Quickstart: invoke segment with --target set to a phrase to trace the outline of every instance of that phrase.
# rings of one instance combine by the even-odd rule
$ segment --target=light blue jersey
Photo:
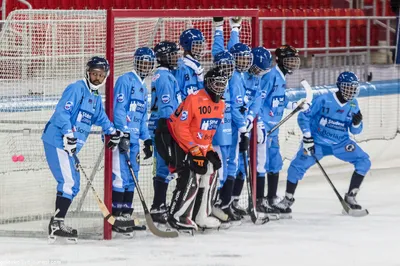
[[[360,134],[364,126],[362,122],[356,126],[352,125],[352,116],[360,111],[357,100],[355,99],[343,104],[339,101],[334,93],[328,93],[315,98],[312,103],[310,110],[306,112],[301,112],[298,117],[298,123],[304,135],[311,134],[314,139],[314,142],[324,145],[333,145],[338,144],[349,139],[349,131],[353,134]]]
[[[252,75],[247,72],[245,73],[244,73],[245,95],[243,100],[246,106],[246,113],[245,111],[246,116],[251,116],[253,120],[258,114],[260,110],[262,102],[262,94],[260,86],[261,78],[253,75]]]
[[[285,94],[286,90],[286,81],[285,77],[277,65],[271,71],[264,75],[261,79],[261,90],[265,92],[265,96],[262,103],[262,110],[259,115],[262,119],[265,125],[265,128],[267,132],[275,126],[279,122],[280,122],[284,114],[284,109],[288,106],[289,102]],[[278,129],[271,133],[270,137],[279,135],[279,129]]]
[[[194,93],[194,92],[204,88],[204,71],[200,63],[189,55],[186,56],[178,60],[178,68],[174,71],[174,75],[178,83],[179,88],[181,92],[182,100],[183,100],[189,95]]]
[[[148,94],[146,86],[144,82],[133,70],[132,72],[128,72],[118,78],[114,90],[114,123],[116,128],[124,132],[130,133],[130,143],[138,143],[139,138],[143,140],[146,140],[150,138],[147,125],[148,116],[147,115],[147,100]]]
[[[70,133],[73,133],[77,140],[77,153],[81,149],[89,135],[92,125],[101,126],[105,134],[111,134],[116,131],[106,114],[103,106],[101,96],[95,91],[91,91],[87,85],[86,80],[80,80],[68,86],[63,93],[55,109],[54,113],[45,127],[42,137],[43,141],[57,148],[63,149],[63,135]]]

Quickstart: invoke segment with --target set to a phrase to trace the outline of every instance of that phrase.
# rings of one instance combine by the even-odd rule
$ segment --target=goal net
[[[240,36],[240,41],[252,46],[257,33],[252,30],[252,14],[256,14],[254,10],[206,10],[132,11],[126,10],[112,11],[112,23],[107,25],[106,11],[88,10],[83,11],[63,10],[18,10],[11,13],[4,25],[0,37],[0,140],[5,146],[0,152],[0,232],[0,236],[46,236],[49,219],[54,213],[56,190],[56,183],[45,159],[41,135],[45,125],[53,113],[56,104],[67,85],[84,77],[85,64],[90,57],[95,55],[106,56],[112,67],[111,84],[115,83],[119,76],[132,70],[134,52],[138,47],[145,46],[154,47],[157,42],[164,40],[179,42],[179,37],[182,31],[188,28],[196,28],[202,30],[207,42],[207,52],[201,62],[206,70],[212,65],[211,48],[213,40],[212,16],[225,16],[225,45],[229,38],[229,25],[227,20],[229,16],[243,16],[243,21]],[[66,223],[77,229],[81,238],[110,238],[110,227],[105,225],[101,213],[82,173],[81,174],[80,191],[70,208],[66,218]],[[78,155],[85,171],[93,181],[93,185],[102,198],[106,194],[105,201],[110,209],[111,182],[109,174],[104,175],[104,158],[103,143],[101,139],[101,128],[94,126],[88,140]],[[153,198],[153,160],[140,160],[139,182],[149,208]],[[134,201],[135,215],[140,216],[143,210],[136,194]],[[107,28],[112,34],[113,48],[107,52],[106,42],[107,36]],[[169,187],[168,201],[176,184],[172,182]],[[150,93],[150,77],[146,81]],[[108,97],[112,92],[111,87],[107,92]],[[104,88],[101,93],[106,100]],[[110,169],[106,173],[112,173]]]

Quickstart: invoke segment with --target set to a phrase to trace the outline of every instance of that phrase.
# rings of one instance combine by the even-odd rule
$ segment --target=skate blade
[[[134,232],[124,233],[112,231],[112,239],[130,239],[135,237],[136,233]]]
[[[48,244],[53,244],[57,243],[62,244],[77,244],[78,240],[77,238],[66,237],[54,236],[48,236]]]
[[[280,213],[279,215],[279,219],[277,220],[282,219],[292,219],[292,213]]]
[[[280,218],[281,215],[276,213],[266,213],[258,212],[259,218],[263,218],[268,217],[269,220],[273,221],[280,220],[281,216]]]
[[[366,209],[363,209],[359,210],[349,209],[349,211],[347,212],[344,210],[342,210],[342,213],[345,215],[355,217],[363,217],[368,215],[369,213],[370,212]]]
[[[232,221],[228,222],[230,223],[230,226],[228,228],[232,226],[233,227],[234,226],[238,226],[242,225],[242,221],[240,220],[236,220],[238,221]],[[221,225],[222,227],[222,224]]]

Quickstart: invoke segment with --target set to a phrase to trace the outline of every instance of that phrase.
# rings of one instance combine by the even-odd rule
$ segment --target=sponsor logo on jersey
[[[319,122],[320,125],[325,127],[340,131],[344,131],[343,132],[347,131],[347,129],[345,123],[341,121],[336,120],[322,116]]]
[[[91,120],[93,116],[94,115],[86,111],[80,110],[77,117],[77,122],[79,122],[89,125],[91,125]]]
[[[236,103],[241,104],[243,104],[243,99],[241,95],[237,95],[239,96],[236,96]]]
[[[145,108],[145,102],[137,99],[133,99],[132,101],[131,99],[130,107],[129,111],[133,112],[137,112],[144,113],[146,111]]]
[[[187,95],[191,95],[191,94],[195,95],[199,92],[199,88],[198,87],[193,85],[189,85],[188,87],[187,85]]]
[[[184,110],[183,110],[181,114],[181,116],[180,120],[183,121],[187,120],[188,116],[188,111]]]
[[[232,129],[230,128],[225,128],[227,129],[223,129],[223,133],[231,134],[232,133]]]
[[[355,150],[355,148],[356,150],[355,145],[351,144],[349,144],[345,146],[345,149],[347,152],[351,152]]]
[[[230,102],[226,102],[225,105],[225,113],[230,113],[231,111],[231,103]]]
[[[227,118],[224,118],[223,121],[223,123],[231,123],[231,119]]]
[[[160,74],[159,73],[155,74],[152,78],[152,81],[155,82],[160,76]]]
[[[266,91],[264,90],[262,91],[261,92],[261,97],[263,100],[266,96]]]
[[[201,130],[216,130],[221,121],[221,119],[211,118],[203,118],[201,121]]]
[[[285,96],[276,96],[272,97],[272,108],[282,107],[284,106]]]
[[[162,95],[161,99],[164,104],[166,104],[170,102],[170,95],[169,94],[166,94]]]
[[[78,127],[74,129],[76,130],[75,131],[82,134],[86,137],[90,136],[89,135],[89,132],[82,128]]]
[[[204,138],[203,137],[203,134],[200,132],[197,133],[197,138],[200,139]]]
[[[71,110],[73,106],[73,102],[71,101],[67,101],[64,108],[66,109],[64,110],[70,111]]]
[[[339,109],[335,112],[339,113],[343,113],[345,111],[343,109]]]
[[[117,97],[117,102],[122,103],[124,100],[124,94],[120,93],[122,94],[118,94]]]
[[[274,117],[274,114],[272,110],[269,111],[269,116]]]
[[[250,97],[248,98],[251,99],[255,96],[256,92],[255,90],[247,89],[246,87],[246,96]]]

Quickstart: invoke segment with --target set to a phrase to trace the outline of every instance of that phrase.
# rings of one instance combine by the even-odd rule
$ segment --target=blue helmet
[[[248,71],[252,64],[253,60],[253,55],[252,55],[250,47],[245,44],[241,43],[236,43],[235,45],[231,47],[229,51],[234,57],[235,58],[236,70],[240,72],[244,72]]]
[[[190,52],[193,57],[197,60],[201,58],[203,55],[205,48],[205,39],[202,32],[198,29],[192,28],[193,29],[188,29],[182,32],[180,36],[179,42],[181,46],[182,46],[184,51],[186,51]]]
[[[218,53],[214,56],[213,61],[214,65],[219,67],[224,71],[228,78],[229,79],[230,79],[232,75],[235,68],[235,60],[233,56],[230,52],[224,51]]]
[[[251,52],[253,56],[253,63],[249,70],[248,70],[251,75],[260,76],[264,75],[265,73],[269,72],[272,60],[272,56],[271,54],[266,48],[262,47],[255,47],[257,48],[253,48]]]
[[[178,64],[179,52],[180,48],[179,47],[175,42],[165,41],[161,41],[154,47],[154,51],[157,59],[158,64],[161,66],[166,67],[172,70],[176,69]]]
[[[108,61],[104,58],[97,56],[93,56],[95,57],[90,58],[86,65],[86,72],[85,77],[91,90],[97,90],[102,86],[104,85],[109,74],[110,68]],[[90,72],[94,70],[100,70],[104,71],[104,79],[100,84],[99,81],[92,81],[90,76]],[[102,74],[98,74],[99,75],[101,79],[102,78]],[[98,84],[94,84],[91,82],[94,82]]]
[[[336,83],[339,90],[345,100],[350,101],[357,97],[359,93],[359,79],[354,72],[346,71],[340,74],[337,79],[337,83]]]
[[[151,49],[147,47],[140,47],[135,51],[134,55],[133,66],[134,64],[134,69],[139,76],[143,79],[146,77],[153,71],[155,63],[155,55],[152,49]]]

